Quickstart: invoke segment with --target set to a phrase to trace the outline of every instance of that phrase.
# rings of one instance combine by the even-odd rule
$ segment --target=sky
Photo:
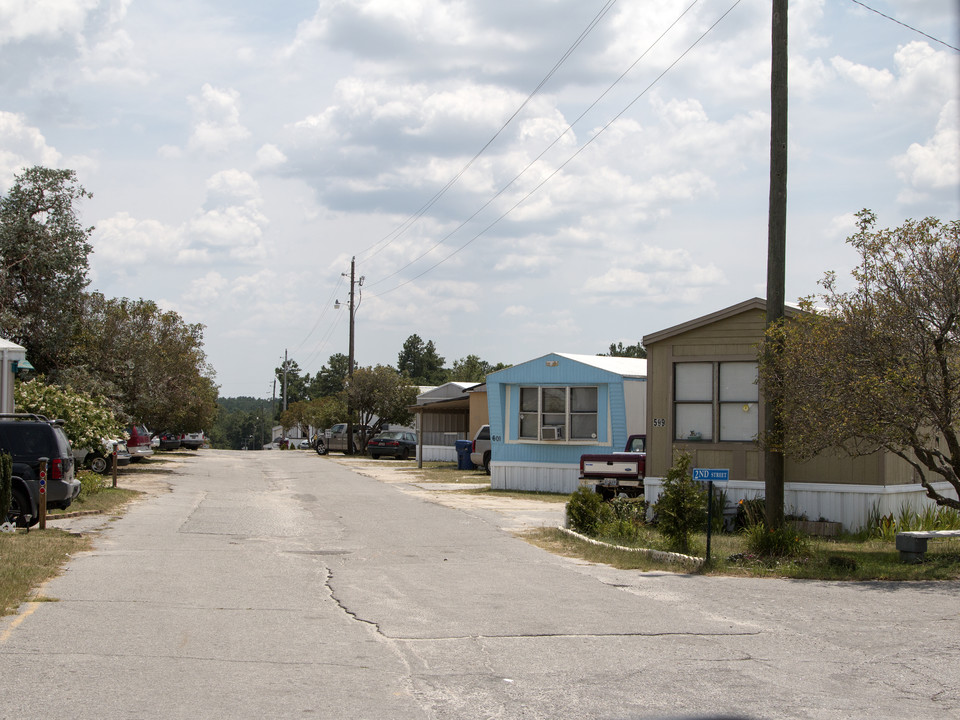
[[[204,346],[223,396],[270,397],[284,353],[312,375],[335,353],[348,354],[350,259],[356,259],[356,362],[361,366],[394,365],[411,334],[433,342],[448,366],[471,354],[491,363],[517,364],[553,352],[594,354],[765,293],[769,180],[771,7],[769,0],[277,0],[0,0],[0,194],[8,191],[16,174],[33,165],[73,169],[92,196],[76,208],[91,232],[90,288],[111,297],[146,298],[204,327]],[[789,146],[786,298],[815,294],[825,271],[837,270],[842,286],[858,259],[844,240],[854,232],[855,212],[870,207],[883,228],[925,216],[960,219],[960,31],[957,0],[953,0],[791,0],[789,7]]]

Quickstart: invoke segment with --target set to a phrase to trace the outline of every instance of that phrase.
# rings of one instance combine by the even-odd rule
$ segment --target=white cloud
[[[268,169],[275,168],[287,162],[288,158],[277,146],[271,143],[266,143],[257,151],[256,160],[256,167],[262,169]]]
[[[960,187],[960,102],[953,100],[946,104],[941,112],[934,134],[926,144],[913,143],[904,154],[894,158],[894,165],[897,169],[899,177],[910,185],[911,189],[918,192]]]
[[[24,169],[34,165],[53,167],[58,166],[62,158],[61,154],[54,148],[48,145],[45,138],[39,129],[28,125],[24,116],[0,110],[0,190],[7,190],[13,183],[14,176]]]
[[[206,186],[206,198],[203,209],[197,212],[187,225],[186,234],[193,249],[211,253],[225,254],[233,260],[247,262],[262,260],[267,252],[263,244],[263,232],[269,221],[262,211],[262,199],[259,185],[248,173],[233,169],[220,172],[208,179]]]
[[[92,83],[133,83],[141,85],[146,84],[151,78],[151,74],[146,71],[140,59],[136,55],[133,41],[128,33],[120,28],[109,32],[102,38],[82,43],[80,62],[84,79]]]
[[[250,131],[240,123],[239,94],[236,90],[215,88],[209,84],[203,84],[200,97],[190,96],[188,100],[198,118],[188,143],[189,149],[211,154],[219,154],[235,143],[250,137]]]
[[[177,257],[184,247],[184,240],[179,229],[167,226],[156,220],[139,220],[124,211],[97,222],[92,238],[94,249],[91,265],[97,277],[104,278],[111,276],[125,277],[134,276],[148,264],[162,264],[172,258]]]
[[[5,0],[0,5],[0,46],[7,43],[33,39],[52,40],[65,35],[73,35],[82,31],[87,16],[100,5],[100,0]]]
[[[229,290],[231,283],[227,278],[217,271],[211,270],[202,277],[193,280],[182,296],[182,302],[191,305],[210,305],[220,301],[225,292]]]
[[[723,271],[713,263],[701,264],[696,263],[688,250],[677,248],[670,249],[643,245],[639,252],[626,258],[616,266],[608,269],[600,275],[588,278],[581,289],[582,296],[592,303],[610,304],[617,307],[628,307],[640,301],[659,304],[675,301],[692,302],[702,297],[706,291],[724,285],[726,281]]]
[[[927,42],[915,41],[899,48],[893,56],[896,73],[886,68],[875,68],[852,62],[842,57],[836,56],[830,61],[837,72],[865,90],[878,106],[910,106],[915,111],[939,110],[943,97],[954,95],[956,78],[955,59],[951,53],[933,49]]]

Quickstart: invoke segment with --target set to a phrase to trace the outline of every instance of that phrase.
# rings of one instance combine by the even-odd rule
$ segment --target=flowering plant
[[[17,382],[14,392],[15,401],[18,412],[34,413],[52,420],[59,419],[64,421],[64,430],[72,446],[76,448],[95,448],[105,439],[118,437],[122,429],[111,411],[88,396],[75,392],[70,389],[55,385],[46,384],[41,377],[25,382]]]

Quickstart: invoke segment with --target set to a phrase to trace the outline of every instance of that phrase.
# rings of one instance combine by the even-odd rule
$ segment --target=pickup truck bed
[[[580,484],[584,486],[595,486],[596,490],[607,500],[621,494],[631,497],[643,496],[643,480],[645,476],[645,436],[635,435],[629,438],[624,452],[604,454],[585,454],[580,457]]]

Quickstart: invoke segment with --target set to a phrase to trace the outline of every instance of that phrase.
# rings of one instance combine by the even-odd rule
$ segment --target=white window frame
[[[522,442],[563,443],[573,443],[596,442],[599,431],[599,409],[600,396],[599,387],[595,385],[522,385],[518,387],[519,395],[519,404],[517,422],[517,439]],[[593,390],[594,406],[592,410],[573,410],[573,396],[575,390]],[[569,437],[574,418],[581,419],[593,417],[593,431],[589,436],[579,437]],[[558,391],[562,392],[563,400],[563,411],[557,408],[548,408],[554,412],[548,412],[544,398],[545,394],[557,399]],[[524,395],[532,392],[536,392],[536,410],[531,407],[524,409]],[[550,439],[544,440],[544,427],[560,429],[560,435],[556,440]],[[530,431],[530,414],[535,416],[536,436]],[[523,434],[526,428],[527,434]]]

